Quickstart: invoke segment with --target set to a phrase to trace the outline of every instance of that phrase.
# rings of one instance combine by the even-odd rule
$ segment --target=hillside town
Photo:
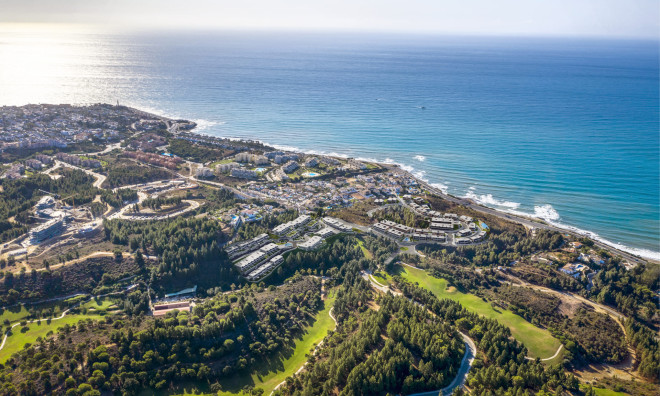
[[[4,304],[52,303],[86,296],[60,315],[96,315],[102,309],[91,301],[108,302],[109,312],[135,312],[155,325],[175,324],[183,332],[190,317],[210,328],[220,323],[203,311],[211,306],[226,315],[252,321],[247,332],[222,345],[213,353],[234,353],[233,343],[242,344],[241,357],[262,352],[259,321],[277,321],[279,326],[294,326],[289,315],[313,316],[304,304],[334,302],[343,287],[339,280],[352,283],[350,294],[357,300],[370,291],[380,297],[358,302],[363,306],[352,311],[388,309],[380,298],[414,301],[409,310],[435,295],[413,292],[412,284],[463,304],[483,316],[506,317],[503,341],[518,342],[521,363],[569,360],[583,364],[570,353],[593,356],[570,343],[591,342],[571,334],[584,328],[583,316],[602,312],[598,324],[588,323],[589,329],[600,329],[605,317],[618,319],[623,315],[596,304],[624,299],[611,297],[614,287],[604,286],[610,276],[635,276],[648,267],[643,259],[538,220],[495,211],[463,198],[449,196],[393,164],[382,164],[351,158],[279,150],[256,141],[229,139],[193,133],[194,123],[164,118],[126,107],[107,105],[77,106],[30,105],[0,108],[0,244],[0,287],[5,289]],[[483,337],[480,325],[468,329],[477,316],[465,315],[456,328],[464,332],[465,354],[480,354],[471,337]],[[627,350],[617,343],[623,339],[616,324],[598,333],[610,341],[609,360],[621,362]],[[304,282],[310,289],[279,294]],[[651,323],[656,319],[649,305],[643,317]],[[239,356],[227,372],[244,368]],[[657,299],[658,291],[647,288],[639,292]],[[21,325],[10,321],[5,337],[12,344],[11,326]],[[559,316],[563,327],[553,333],[545,329],[558,323]],[[543,293],[560,295],[563,302],[548,299]],[[535,312],[537,306],[555,311],[550,314]],[[471,370],[471,360],[462,359],[464,370]],[[538,347],[537,336],[550,347]],[[584,314],[591,303],[598,310]],[[249,299],[240,314],[235,309]],[[566,327],[574,319],[581,326]],[[24,333],[34,334],[26,322]],[[260,341],[240,342],[248,336]]]

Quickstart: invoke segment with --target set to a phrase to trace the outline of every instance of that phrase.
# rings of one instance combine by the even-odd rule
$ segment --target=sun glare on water
[[[76,92],[84,91],[85,79],[93,75],[102,49],[97,46],[89,36],[83,36],[84,30],[77,26],[63,25],[20,24],[0,24],[0,105],[20,105],[28,103],[60,103],[64,101],[75,103],[87,102],[90,97],[77,97]],[[81,46],[82,36],[86,42]]]

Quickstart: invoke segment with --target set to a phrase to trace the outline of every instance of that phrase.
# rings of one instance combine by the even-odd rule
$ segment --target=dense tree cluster
[[[592,362],[598,362],[619,363],[627,354],[624,334],[620,326],[607,315],[593,311],[587,307],[580,307],[571,315],[565,315],[560,312],[559,308],[561,301],[558,297],[531,289],[511,286],[502,286],[497,289],[496,296],[506,301],[512,311],[534,324],[546,327],[566,345],[567,350]]]
[[[497,265],[506,265],[525,256],[535,252],[555,249],[562,245],[563,237],[560,233],[547,231],[539,231],[535,237],[529,237],[519,231],[500,231],[496,228],[492,228],[486,243],[474,246],[456,247],[428,245],[421,249],[424,253],[441,261],[464,265],[488,266]]]
[[[400,206],[391,206],[393,207],[388,207],[376,212],[376,215],[379,220],[388,220],[414,228],[429,228],[429,221],[418,215],[409,208]]]
[[[641,375],[652,381],[657,382],[660,377],[660,344],[657,332],[650,329],[646,326],[631,319],[625,322],[627,332],[631,345],[635,348],[639,364],[638,368]]]
[[[256,290],[256,285],[231,294],[220,294],[195,306],[192,312],[174,311],[161,318],[151,319],[116,319],[109,317],[101,322],[82,321],[76,326],[66,325],[56,338],[49,338],[14,355],[0,370],[0,395],[35,395],[47,393],[73,395],[98,395],[101,390],[128,395],[137,394],[144,389],[161,390],[186,381],[197,381],[211,383],[230,376],[252,371],[255,364],[267,359],[280,360],[280,352],[288,348],[318,310],[323,308],[319,280],[307,277],[273,290]]]
[[[134,201],[138,199],[137,191],[129,188],[122,188],[124,189],[119,189],[113,192],[112,190],[101,190],[101,197],[102,201],[108,204],[114,208],[119,208],[124,206],[125,202],[129,202]]]
[[[456,374],[465,350],[464,345],[455,327],[429,313],[424,309],[405,299],[388,295],[378,300],[379,310],[367,309],[366,301],[370,295],[367,284],[357,277],[353,284],[343,287],[338,293],[335,310],[339,323],[337,331],[328,338],[317,359],[312,359],[307,370],[287,383],[278,393],[288,395],[310,395],[333,394],[337,389],[341,395],[356,395],[377,394],[387,392],[404,394],[437,389],[447,385]]]
[[[202,163],[219,160],[225,157],[232,155],[234,152],[230,150],[226,150],[218,148],[212,148],[192,143],[182,139],[170,139],[168,148],[169,152],[179,157]]]
[[[173,175],[169,171],[145,165],[141,165],[133,162],[124,160],[110,163],[107,168],[107,178],[103,185],[111,188],[139,184],[162,180],[172,179]]]
[[[202,287],[210,287],[237,282],[239,277],[221,246],[226,237],[221,230],[221,224],[214,219],[208,218],[188,218],[180,217],[169,221],[149,221],[135,222],[116,219],[104,222],[106,238],[115,244],[128,246],[132,250],[140,248],[149,254],[159,256],[159,263],[155,269],[152,287],[158,292],[163,292],[165,288],[190,287],[196,284]]]
[[[148,208],[154,210],[160,210],[164,206],[176,206],[181,204],[182,198],[177,196],[173,197],[164,197],[148,198],[143,201],[140,205],[141,208]]]
[[[613,306],[624,315],[633,317],[645,323],[657,325],[660,320],[660,311],[657,304],[657,295],[652,291],[660,289],[660,265],[640,263],[630,270],[626,269],[619,259],[614,258],[593,277],[593,288],[589,291],[588,296],[598,302]]]
[[[438,299],[430,292],[399,277],[395,277],[395,283],[407,297],[422,304],[439,317],[456,325],[473,339],[477,345],[478,355],[468,378],[468,384],[473,394],[478,395],[503,394],[531,394],[541,390],[562,390],[577,391],[579,383],[573,375],[567,375],[562,367],[558,365],[547,368],[538,360],[534,361],[525,359],[527,349],[512,338],[509,329],[495,321],[468,311],[457,302],[447,299]]]
[[[110,286],[114,280],[139,273],[141,270],[134,260],[129,258],[116,259],[111,257],[93,257],[75,264],[67,265],[53,270],[22,272],[18,274],[7,272],[0,283],[0,305],[10,305],[20,301],[31,301],[45,299],[50,297],[61,296],[77,292],[91,292],[100,286]]]

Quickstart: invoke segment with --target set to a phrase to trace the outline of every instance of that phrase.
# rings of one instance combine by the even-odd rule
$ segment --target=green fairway
[[[4,323],[5,319],[12,323],[21,320],[25,318],[30,314],[24,305],[17,305],[19,306],[10,307],[2,310],[0,316],[0,323]]]
[[[593,387],[594,392],[598,396],[625,396],[629,394],[623,392],[619,392],[612,390],[604,388]],[[580,384],[580,390],[584,392],[588,391],[588,386]]]
[[[65,301],[49,302],[45,303],[26,305],[18,305],[2,309],[0,309],[0,323],[4,324],[6,319],[11,323],[18,322],[29,317],[30,315],[29,309],[38,312],[40,310],[44,310],[53,309],[53,316],[58,316],[67,307],[71,305],[70,300]]]
[[[111,309],[116,308],[116,306],[113,300],[107,297],[97,299],[93,299],[81,305],[81,309],[87,309],[91,312],[98,313],[103,313]]]
[[[476,295],[461,293],[453,287],[449,287],[446,279],[436,278],[423,271],[406,266],[401,266],[401,276],[412,282],[417,282],[423,287],[435,294],[439,298],[447,298],[457,301],[467,309],[471,311],[489,318],[498,320],[502,324],[510,328],[513,336],[527,348],[531,357],[547,358],[553,356],[561,344],[559,340],[555,338],[546,330],[538,328],[512,312],[501,308],[496,308]]]
[[[377,271],[379,272],[376,272],[372,275],[376,282],[377,282],[383,285],[388,285],[391,283],[391,279],[392,279],[391,275],[387,273],[382,271]]]
[[[294,353],[288,358],[282,362],[283,370],[271,372],[264,375],[256,374],[251,375],[256,386],[265,389],[265,394],[269,394],[277,385],[296,372],[307,360],[306,354],[310,353],[314,346],[319,344],[327,334],[328,330],[334,330],[335,326],[334,320],[330,317],[329,313],[334,303],[336,297],[334,292],[330,292],[325,301],[325,308],[316,315],[316,320],[311,327],[307,328],[307,332],[296,343]]]
[[[38,323],[27,323],[28,330],[24,332],[21,331],[22,326],[17,326],[13,328],[12,335],[8,337],[6,342],[2,350],[0,350],[0,363],[5,363],[12,354],[22,349],[26,343],[34,344],[39,336],[44,338],[49,331],[56,332],[58,328],[62,327],[66,324],[73,325],[77,324],[80,320],[87,319],[101,319],[101,316],[95,315],[85,315],[80,314],[76,315],[68,315],[61,319],[57,320],[52,320],[49,325],[45,319]]]
[[[306,328],[306,333],[296,340],[294,348],[291,354],[276,361],[265,361],[261,364],[257,365],[255,372],[248,377],[238,377],[225,381],[220,381],[225,390],[218,393],[221,396],[235,396],[244,394],[241,390],[245,385],[249,384],[264,390],[264,395],[269,395],[277,385],[296,372],[307,360],[306,354],[310,354],[315,345],[319,344],[327,334],[327,331],[335,329],[335,323],[329,314],[336,297],[334,291],[330,291],[325,301],[325,305],[324,309],[315,315],[315,320],[312,326]]]
[[[358,238],[357,243],[358,245],[362,251],[365,257],[366,258],[371,260],[372,258],[373,260],[373,255],[364,245],[363,241],[359,239]]]

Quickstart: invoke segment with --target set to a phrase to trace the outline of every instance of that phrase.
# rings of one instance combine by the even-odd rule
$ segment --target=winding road
[[[321,340],[318,345],[314,348],[312,355],[316,355],[323,344],[325,340]],[[334,321],[335,325],[335,330],[337,326],[337,321],[335,317],[333,315],[333,311],[334,307],[331,307],[331,308],[328,313],[331,319]],[[307,360],[301,367],[300,366],[293,375],[294,376],[299,374],[308,364]],[[275,387],[272,392],[271,390],[270,396],[271,395],[276,391],[283,385],[286,383],[286,378],[285,380],[275,386]]]
[[[465,344],[465,352],[456,376],[448,386],[439,390],[412,394],[408,396],[435,396],[439,395],[450,396],[457,387],[463,387],[465,383],[475,357],[477,349],[473,340],[465,334],[459,331],[459,333],[463,339]],[[379,283],[369,274],[363,271],[361,275],[364,279],[368,281],[372,288],[384,293],[391,293],[397,296],[402,296],[402,292],[396,292],[389,289],[390,288]],[[423,305],[409,299],[412,302],[423,307]],[[429,311],[433,316],[437,316],[433,312]]]

